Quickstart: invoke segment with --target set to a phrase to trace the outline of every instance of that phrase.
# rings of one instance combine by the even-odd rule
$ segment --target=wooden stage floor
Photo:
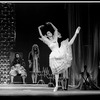
[[[0,96],[71,96],[75,95],[73,96],[77,95],[75,96],[79,95],[77,96],[82,95],[100,95],[100,90],[81,90],[70,87],[69,87],[67,91],[60,90],[56,92],[53,92],[53,87],[48,87],[48,85],[44,84],[0,84]]]

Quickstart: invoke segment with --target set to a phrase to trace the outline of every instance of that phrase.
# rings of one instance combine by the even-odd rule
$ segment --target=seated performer
[[[25,64],[24,60],[20,57],[19,53],[17,53],[16,52],[15,57],[11,65],[12,65],[10,73],[11,77],[11,83],[13,83],[14,77],[19,74],[21,75],[24,85],[25,83],[25,79],[27,75],[25,68],[24,69]]]
[[[55,81],[56,85],[54,89],[54,92],[58,90],[58,86],[59,74],[66,70],[71,66],[72,62],[72,51],[71,47],[74,42],[74,41],[80,30],[80,27],[77,28],[75,33],[71,40],[69,42],[69,39],[64,40],[61,42],[61,46],[59,48],[58,39],[59,38],[61,38],[61,34],[59,33],[57,28],[50,22],[45,23],[48,24],[50,24],[54,29],[54,34],[53,34],[49,31],[48,30],[46,35],[43,35],[41,29],[39,29],[45,25],[42,25],[38,27],[39,33],[41,37],[42,38],[38,38],[45,43],[51,50],[51,52],[49,56],[49,65],[52,71],[52,74],[55,75]]]
[[[39,52],[39,48],[37,44],[34,44],[32,47],[32,49],[28,56],[29,67],[31,74],[32,79],[32,83],[36,84],[37,83],[37,79],[38,69],[38,64]]]

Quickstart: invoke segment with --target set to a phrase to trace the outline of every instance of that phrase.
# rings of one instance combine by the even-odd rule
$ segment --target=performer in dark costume
[[[11,65],[12,66],[11,69],[10,73],[11,77],[11,83],[13,83],[14,77],[18,74],[20,74],[22,78],[23,82],[24,83],[25,83],[25,79],[27,76],[27,75],[26,71],[24,67],[25,67],[25,64],[24,59],[21,58],[18,52],[17,54],[16,52],[15,57]]]
[[[62,84],[62,89],[64,90],[68,90],[68,79],[69,81],[68,72],[70,70],[66,69],[68,70],[64,70],[62,74],[63,74],[63,78],[61,82]]]
[[[35,83],[36,85],[37,81],[37,75],[39,70],[38,66],[39,67],[38,59],[39,57],[39,48],[37,44],[34,44],[32,47],[32,49],[28,56],[29,67],[32,77],[32,83]]]

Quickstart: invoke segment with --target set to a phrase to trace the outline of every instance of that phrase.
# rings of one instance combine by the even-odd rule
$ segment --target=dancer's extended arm
[[[76,31],[73,37],[72,38],[69,42],[70,45],[72,45],[77,35],[78,35],[81,28],[82,27],[78,27],[76,30]]]
[[[42,33],[40,28],[44,26],[45,25],[42,25],[38,27],[39,33],[41,37],[42,38],[38,38],[45,43],[45,44],[50,45],[50,41],[45,34],[45,37]]]

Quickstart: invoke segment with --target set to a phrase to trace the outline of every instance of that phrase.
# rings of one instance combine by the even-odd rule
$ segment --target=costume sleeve
[[[26,63],[25,65],[25,62],[23,58],[21,62],[23,63],[21,65],[25,67]]]
[[[32,60],[32,52],[30,52],[28,56],[28,60]]]

